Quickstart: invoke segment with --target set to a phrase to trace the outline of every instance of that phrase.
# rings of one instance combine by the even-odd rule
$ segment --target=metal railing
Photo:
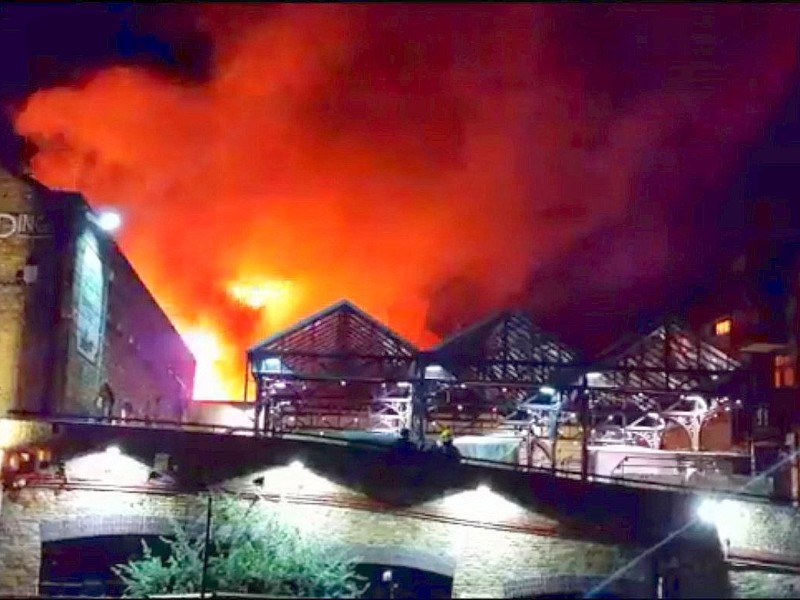
[[[335,435],[337,430],[320,431],[260,432],[253,427],[235,427],[204,423],[186,422],[171,420],[103,418],[74,415],[45,416],[21,411],[10,411],[6,417],[24,420],[33,420],[58,425],[98,426],[112,428],[150,430],[167,430],[216,435],[236,435],[261,439],[278,439],[339,446],[388,453],[393,449],[391,444],[362,439],[349,439]],[[684,494],[711,491],[707,487],[631,478],[617,475],[601,475],[589,473],[584,476],[580,471],[550,466],[536,466],[514,462],[462,457],[459,462],[465,465],[576,480],[584,480],[588,483],[676,492]],[[745,499],[757,502],[768,502],[791,505],[791,499],[778,496],[771,496],[740,490],[713,489],[714,493],[724,497]],[[431,451],[418,450],[420,457]]]

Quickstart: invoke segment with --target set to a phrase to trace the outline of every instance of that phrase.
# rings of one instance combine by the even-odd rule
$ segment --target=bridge
[[[0,514],[0,593],[14,595],[65,592],[76,573],[65,573],[57,558],[66,552],[91,553],[103,540],[168,535],[171,516],[204,521],[208,493],[223,493],[259,500],[266,510],[277,510],[301,527],[345,545],[376,573],[390,568],[409,581],[428,581],[432,587],[416,594],[438,597],[519,597],[586,592],[623,566],[628,568],[602,588],[614,597],[640,597],[659,583],[680,581],[670,597],[717,597],[729,595],[740,573],[770,565],[769,555],[753,553],[752,532],[729,531],[699,523],[649,556],[644,551],[692,521],[706,497],[680,489],[633,487],[612,481],[584,481],[575,473],[558,474],[527,466],[471,460],[450,462],[432,452],[399,459],[389,446],[295,433],[270,436],[223,434],[196,427],[88,423],[73,419],[20,421],[39,430],[39,439],[26,445],[29,463],[19,464],[13,477],[7,479]],[[725,499],[754,516],[777,509],[773,504]],[[773,571],[794,573],[796,566],[770,564]]]
[[[428,350],[421,350],[349,302],[342,301],[253,346],[248,353],[248,380],[243,401],[226,403],[193,402],[182,422],[162,422],[150,415],[116,415],[104,421],[82,415],[15,415],[3,425],[26,432],[6,448],[0,534],[0,594],[73,593],[81,570],[64,557],[97,552],[102,540],[128,540],[167,533],[168,519],[178,516],[203,522],[209,494],[223,493],[258,500],[261,506],[352,549],[369,573],[394,570],[409,596],[523,597],[585,593],[596,586],[616,597],[655,596],[657,586],[665,597],[722,597],[752,584],[761,568],[773,571],[770,585],[787,585],[798,568],[792,545],[799,527],[792,507],[773,502],[738,485],[735,472],[717,478],[714,491],[697,487],[697,473],[736,466],[735,417],[746,405],[747,393],[739,363],[671,320],[589,362],[517,311],[499,313]],[[434,450],[438,433],[450,428],[462,458],[450,461]],[[392,449],[400,430],[408,428],[418,451],[401,457]],[[428,588],[414,590],[410,582],[425,580]],[[381,582],[375,580],[372,592],[381,595]]]

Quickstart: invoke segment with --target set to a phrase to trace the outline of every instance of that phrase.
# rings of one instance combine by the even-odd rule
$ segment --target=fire
[[[291,290],[289,282],[281,281],[268,280],[259,282],[247,281],[231,283],[228,288],[228,292],[234,299],[251,308],[256,309],[266,309],[284,303],[287,299]]]
[[[633,214],[629,206],[688,206],[719,179],[783,97],[797,58],[795,18],[776,12],[755,19],[764,30],[724,36],[741,51],[720,57],[729,44],[700,48],[701,40],[723,35],[725,23],[750,22],[732,7],[733,16],[701,19],[680,6],[663,10],[684,16],[685,28],[655,10],[640,14],[601,8],[603,19],[592,18],[579,7],[565,9],[545,4],[403,6],[384,4],[197,5],[197,29],[208,35],[213,47],[206,79],[190,80],[128,65],[83,74],[78,84],[37,90],[15,114],[15,130],[39,148],[30,165],[35,177],[50,187],[81,191],[91,202],[124,210],[127,221],[115,236],[150,289],[182,331],[199,359],[197,397],[241,398],[246,347],[341,298],[348,298],[420,346],[519,298],[552,304],[581,295],[591,286],[614,287],[634,276],[611,267],[620,263],[649,272],[666,269],[670,246],[654,242],[661,230],[622,242],[572,289],[557,277],[531,285],[532,275]],[[692,76],[709,83],[696,92]],[[642,231],[656,230],[654,213]],[[613,29],[586,33],[601,22]],[[699,75],[685,65],[707,65]],[[674,65],[662,49],[676,52]]]
[[[206,400],[222,400],[231,398],[230,382],[226,378],[221,362],[224,357],[223,345],[216,333],[209,329],[190,329],[181,336],[196,360],[196,373],[192,398]]]

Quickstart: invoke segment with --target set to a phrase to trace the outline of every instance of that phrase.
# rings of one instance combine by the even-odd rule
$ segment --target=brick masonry
[[[55,315],[55,240],[48,237],[36,239],[22,237],[13,233],[10,224],[4,219],[3,236],[0,240],[0,414],[11,408],[35,411],[42,409],[47,389],[43,375],[52,350],[49,334]],[[35,186],[11,176],[0,168],[0,212],[13,215],[24,213],[45,214],[50,222],[58,210],[58,206],[50,213],[43,208]],[[19,281],[18,275],[30,263],[38,267],[38,280],[32,284],[27,285]]]
[[[123,401],[131,402],[137,416],[169,419],[179,417],[191,393],[194,375],[194,359],[169,320],[112,239],[93,225],[88,217],[88,206],[80,196],[54,192],[27,178],[20,178],[0,169],[0,213],[44,215],[53,227],[53,235],[36,238],[0,234],[0,417],[10,410],[64,414],[97,414],[96,397],[100,384],[108,380],[119,399],[115,408],[118,414]],[[77,351],[76,332],[78,316],[82,250],[89,243],[96,243],[101,263],[100,281],[102,288],[99,352],[89,359]],[[36,264],[39,275],[34,283],[25,284],[18,282],[18,274],[28,264]]]
[[[576,581],[562,578],[585,576],[603,577],[634,557],[651,541],[633,541],[651,527],[658,537],[677,528],[669,515],[685,515],[679,497],[633,490],[583,491],[569,482],[463,466],[437,472],[434,465],[407,467],[374,460],[375,452],[313,443],[113,427],[62,426],[63,436],[52,441],[53,453],[64,460],[70,489],[30,488],[5,492],[0,512],[0,594],[31,593],[38,578],[42,541],[80,534],[156,532],[166,517],[204,519],[204,498],[185,489],[199,475],[209,484],[232,492],[260,495],[262,510],[279,510],[284,517],[310,533],[355,548],[370,548],[401,565],[425,552],[438,558],[439,571],[454,564],[454,591],[460,595],[497,596],[525,586],[540,585],[550,591],[554,581]],[[723,563],[718,532],[706,528],[653,561],[647,558],[625,574],[645,586],[655,568],[680,573],[680,597],[762,597],[767,592],[774,597],[792,597],[795,577],[754,571],[729,571]],[[797,514],[794,508],[727,502],[719,512],[727,516],[718,531],[736,546],[790,553],[797,545]],[[626,514],[633,527],[628,534],[611,539],[592,531],[591,523],[610,523]],[[155,453],[168,453],[177,470],[156,484],[147,482],[155,463]],[[103,450],[113,444],[125,452],[118,457]],[[411,481],[416,495],[407,494]],[[571,522],[583,518],[584,526]]]
[[[542,571],[562,574],[609,573],[627,557],[625,551],[614,546],[467,526],[430,522],[410,517],[330,506],[264,503],[259,505],[262,510],[281,510],[283,517],[313,535],[322,535],[329,541],[354,545],[358,548],[380,547],[383,560],[395,553],[413,555],[415,550],[426,551],[439,558],[440,562],[455,561],[454,594],[463,597],[500,597],[503,593],[503,586],[509,577]],[[189,497],[168,497],[136,493],[84,490],[58,491],[30,488],[6,497],[3,503],[0,524],[0,595],[36,594],[42,543],[59,535],[74,536],[77,523],[85,528],[85,536],[158,531],[163,522],[157,518],[171,516],[203,518],[204,504]]]

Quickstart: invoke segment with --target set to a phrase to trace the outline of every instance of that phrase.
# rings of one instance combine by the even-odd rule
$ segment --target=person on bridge
[[[111,421],[113,414],[116,397],[109,383],[105,381],[99,388],[96,404],[101,413],[100,420],[106,420]]]
[[[415,451],[416,451],[416,447],[410,438],[410,429],[403,427],[400,432],[400,436],[395,443],[394,448],[400,455],[409,455]]]
[[[437,449],[440,453],[449,458],[459,459],[461,458],[461,454],[457,447],[453,443],[453,434],[451,429],[447,428],[441,432],[440,438],[440,442]]]

